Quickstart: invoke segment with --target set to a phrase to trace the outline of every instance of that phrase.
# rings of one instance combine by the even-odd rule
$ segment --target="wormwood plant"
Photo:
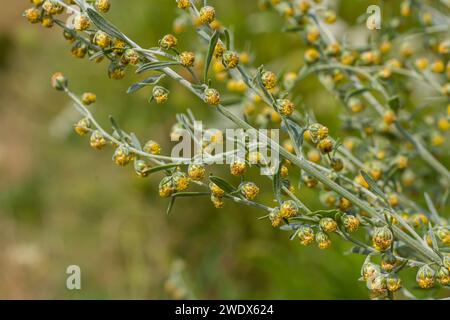
[[[448,287],[450,282],[450,229],[445,215],[450,182],[450,173],[445,163],[448,159],[448,132],[450,128],[450,75],[449,2],[409,0],[390,5],[391,16],[383,19],[383,29],[372,31],[365,45],[356,47],[343,36],[336,37],[334,23],[342,24],[332,7],[319,0],[259,0],[260,10],[273,10],[283,18],[286,24],[282,32],[294,32],[305,45],[304,55],[297,58],[304,63],[300,70],[281,71],[252,66],[252,52],[235,48],[234,35],[219,22],[215,8],[206,1],[178,0],[173,3],[180,9],[173,27],[177,34],[191,27],[198,34],[198,44],[186,43],[171,34],[164,35],[153,48],[143,48],[112,24],[104,15],[110,10],[110,0],[32,0],[33,7],[25,11],[24,16],[32,23],[40,23],[45,27],[59,26],[75,57],[97,62],[105,60],[109,63],[108,77],[121,80],[129,71],[142,74],[144,79],[128,88],[128,94],[146,87],[153,87],[149,103],[169,103],[171,93],[160,84],[163,79],[175,81],[194,95],[208,108],[233,122],[238,129],[280,128],[284,141],[280,144],[268,133],[264,134],[265,145],[278,152],[281,162],[259,186],[272,185],[273,203],[257,201],[260,188],[256,183],[246,179],[246,172],[268,166],[267,157],[251,145],[245,146],[246,155],[240,158],[237,150],[215,153],[209,143],[230,139],[219,132],[212,134],[203,128],[200,142],[195,133],[196,119],[193,113],[179,114],[170,136],[175,140],[187,132],[201,148],[193,157],[185,158],[162,155],[160,144],[151,140],[142,145],[135,134],[124,131],[111,117],[112,131],[102,128],[92,114],[95,94],[85,93],[79,97],[71,91],[63,74],[57,72],[52,78],[53,87],[67,94],[82,117],[73,127],[80,136],[90,135],[90,145],[96,150],[113,147],[113,161],[120,166],[133,164],[135,172],[143,178],[156,173],[163,175],[159,188],[160,197],[169,199],[169,212],[177,198],[209,196],[215,208],[223,208],[227,200],[258,208],[267,213],[260,220],[266,220],[274,227],[291,233],[291,240],[297,239],[304,246],[316,243],[321,250],[330,247],[334,236],[353,244],[352,253],[366,256],[359,279],[366,282],[373,299],[393,299],[395,292],[402,290],[402,297],[415,298],[406,287],[413,288],[414,283],[402,283],[402,273],[409,269],[417,270],[416,282],[420,288],[427,289],[437,286]],[[294,92],[310,76],[316,76],[328,92],[342,103],[342,132],[333,138],[326,125],[316,121],[312,110]],[[240,177],[239,185],[212,174],[214,160],[231,157],[230,175]],[[315,189],[323,206],[321,210],[313,211],[300,200],[303,187]],[[410,98],[413,87],[422,90],[423,99],[419,101]],[[246,143],[236,137],[232,142],[241,145]],[[191,45],[192,52],[177,49]],[[241,107],[237,113],[229,106]]]

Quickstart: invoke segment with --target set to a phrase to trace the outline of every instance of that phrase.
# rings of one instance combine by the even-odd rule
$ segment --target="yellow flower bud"
[[[230,173],[234,176],[241,176],[245,173],[246,169],[246,164],[244,160],[242,159],[234,159],[230,165]]]
[[[35,8],[30,8],[26,10],[25,11],[23,15],[25,17],[26,17],[29,22],[33,24],[38,23],[41,19],[41,14],[39,10]]]
[[[295,109],[295,105],[290,100],[286,99],[279,99],[278,101],[277,99],[278,108],[280,113],[285,116],[291,116]]]
[[[319,224],[323,231],[328,232],[326,233],[331,233],[336,231],[338,226],[337,225],[336,221],[331,218],[322,218],[319,223]]]
[[[232,51],[226,51],[225,53],[224,51],[222,58],[222,62],[225,67],[229,69],[232,69],[237,67],[239,63],[239,56],[236,52]]]
[[[435,280],[435,272],[430,266],[426,265],[424,265],[419,269],[417,274],[416,276],[416,280],[419,286],[424,289],[428,289],[434,286]]]
[[[111,43],[111,40],[108,34],[100,30],[98,30],[95,34],[93,39],[93,43],[103,49],[109,47]]]
[[[323,250],[324,249],[328,249],[331,245],[331,241],[328,235],[325,233],[321,231],[320,231],[316,233],[315,239],[319,248]]]
[[[262,73],[261,78],[262,82],[264,86],[267,90],[270,90],[276,87],[278,81],[276,76],[273,72],[267,71],[266,71]]]
[[[269,220],[270,220],[273,227],[276,228],[282,225],[283,221],[283,219],[280,215],[279,212],[279,208],[274,208],[269,215]]]
[[[98,131],[97,130],[93,132],[90,138],[90,144],[93,149],[100,150],[104,148],[106,144],[106,141],[102,134]]]
[[[96,102],[96,98],[97,98],[95,94],[90,92],[87,92],[83,94],[81,99],[83,104],[86,105],[90,105]]]
[[[175,172],[172,176],[174,186],[176,191],[179,192],[185,191],[189,186],[189,179],[187,175],[185,173],[181,172]]]
[[[161,146],[156,142],[152,140],[150,140],[146,142],[143,148],[143,151],[154,155],[159,155],[161,152]]]
[[[394,237],[391,230],[387,227],[382,227],[380,228],[376,228],[372,237],[372,239],[373,245],[375,249],[382,252],[388,250],[392,245],[394,238]]]
[[[126,49],[123,54],[121,60],[122,63],[126,65],[129,64],[133,66],[135,66],[139,63],[140,59],[140,55],[133,49]]]
[[[176,191],[172,177],[168,176],[166,177],[165,177],[160,181],[159,188],[159,193],[160,197],[165,198],[170,197]]]
[[[169,97],[169,91],[166,89],[160,86],[155,86],[153,89],[153,97],[155,100],[157,104],[162,104],[167,102]]]
[[[103,13],[107,13],[109,10],[111,6],[110,1],[108,0],[96,0],[95,3],[95,7],[99,12]]]
[[[68,84],[68,80],[62,73],[58,72],[54,74],[53,74],[51,78],[51,84],[53,88],[59,91],[64,91]]]
[[[132,160],[133,156],[129,149],[123,146],[119,146],[115,151],[113,157],[114,162],[118,165],[124,167],[122,166],[126,166]]]
[[[209,88],[205,90],[204,95],[204,100],[207,104],[215,106],[220,104],[220,95],[218,91],[214,89],[210,88]]]
[[[324,154],[331,153],[329,152],[333,151],[334,145],[333,141],[327,138],[320,141],[317,146],[320,151]]]
[[[166,34],[159,42],[159,44],[162,50],[168,50],[177,46],[178,42],[177,38],[174,36],[170,34]]]
[[[361,275],[364,281],[366,281],[372,278],[374,278],[380,274],[380,267],[370,262],[365,262],[361,270]]]
[[[349,233],[351,233],[355,232],[359,229],[360,223],[360,221],[356,216],[352,215],[347,215],[347,214],[342,217],[342,222],[346,231]]]
[[[190,5],[190,0],[177,0],[177,4],[178,8],[182,9],[186,9],[190,7],[191,3]]]
[[[82,31],[86,30],[90,27],[91,23],[89,17],[85,14],[78,14],[74,19],[74,27],[76,31]]]
[[[259,192],[259,188],[255,183],[251,182],[247,182],[243,184],[241,188],[241,191],[244,197],[248,200],[254,200],[257,196]]]
[[[214,7],[210,6],[204,6],[206,7],[202,7],[199,12],[200,17],[200,22],[203,24],[208,24],[214,21],[216,14]]]
[[[280,216],[283,218],[290,218],[298,214],[298,208],[297,204],[294,201],[290,200],[286,200],[288,201],[284,201],[280,207]]]
[[[201,181],[205,176],[206,169],[205,169],[204,165],[200,164],[190,164],[188,168],[188,174],[191,179],[195,181]]]
[[[313,243],[315,239],[315,236],[314,231],[311,227],[305,226],[301,226],[297,235],[298,239],[299,239],[301,244],[305,246],[307,246]]]
[[[80,120],[74,125],[74,129],[77,134],[81,136],[83,136],[87,134],[90,130],[91,126],[90,122],[88,118],[84,118]]]
[[[179,56],[179,60],[181,64],[185,67],[193,67],[195,62],[195,55],[193,52],[189,52],[185,51],[186,52],[182,52]]]
[[[210,190],[213,195],[220,198],[221,196],[222,198],[225,194],[225,191],[215,184],[216,183],[210,182],[209,187]]]

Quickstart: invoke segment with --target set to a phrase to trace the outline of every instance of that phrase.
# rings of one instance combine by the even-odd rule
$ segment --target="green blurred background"
[[[159,106],[146,104],[148,89],[133,95],[125,95],[126,88],[137,79],[131,75],[118,82],[106,78],[106,63],[98,65],[72,57],[59,29],[47,30],[38,25],[32,26],[20,15],[29,5],[29,0],[9,1],[0,14],[0,278],[0,298],[95,298],[106,299],[115,298],[158,299],[175,297],[166,290],[180,294],[190,291],[195,298],[214,299],[354,299],[367,297],[365,284],[357,281],[363,257],[342,255],[349,245],[337,239],[330,250],[320,251],[316,248],[303,248],[295,241],[289,241],[289,234],[275,230],[265,221],[256,220],[261,212],[229,203],[220,211],[215,210],[207,199],[178,201],[170,215],[164,214],[168,202],[157,197],[157,185],[160,177],[138,178],[131,168],[120,169],[111,162],[111,151],[95,152],[90,149],[86,140],[75,135],[71,128],[78,116],[72,109],[66,97],[50,89],[49,80],[52,73],[60,71],[67,75],[75,92],[93,91],[98,95],[98,102],[93,110],[101,123],[107,124],[107,114],[113,114],[125,130],[134,130],[142,140],[153,139],[165,143],[174,120],[174,113],[190,107],[203,121],[214,116],[186,91],[166,82],[172,93],[169,104]],[[210,1],[217,7],[220,20],[235,31],[237,47],[242,48],[249,42],[256,55],[255,65],[272,63],[278,68],[296,69],[300,67],[301,43],[294,36],[277,33],[283,22],[273,13],[257,14],[257,0]],[[153,46],[162,35],[172,31],[172,22],[177,13],[174,1],[162,0],[114,1],[109,18],[142,46]],[[320,120],[337,125],[337,106],[335,101],[311,78],[300,90],[308,104],[312,104]],[[72,264],[79,265],[82,271],[82,291],[66,290],[66,267]],[[368,1],[351,1],[351,6],[340,5],[342,13],[351,21],[366,10]],[[193,33],[178,35],[182,49],[196,49]],[[306,202],[317,207],[313,192],[300,190]],[[270,190],[270,183],[266,181],[262,188]],[[181,274],[176,273],[181,263],[184,267]]]

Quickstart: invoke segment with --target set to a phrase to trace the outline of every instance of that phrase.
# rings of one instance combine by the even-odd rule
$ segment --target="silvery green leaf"
[[[428,207],[430,211],[431,215],[432,218],[435,223],[439,224],[441,223],[441,219],[431,198],[428,193],[425,193],[425,199]]]
[[[215,176],[210,176],[209,179],[220,188],[226,192],[229,193],[235,192],[237,189],[228,182],[225,180],[219,177]]]
[[[229,31],[226,29],[224,30],[225,38],[225,44],[227,49],[230,50],[231,50],[231,39]]]
[[[99,51],[89,56],[89,60],[91,61],[95,60],[112,52],[114,50],[112,49],[109,49],[105,50]]]
[[[395,95],[389,99],[388,103],[391,109],[395,111],[398,111],[400,107],[400,101],[399,96]]]
[[[210,41],[208,51],[207,53],[205,66],[204,73],[204,82],[206,82],[209,69],[212,59],[215,49],[217,43],[219,39],[219,36],[220,34],[218,30],[216,30],[210,39]]]
[[[278,202],[281,203],[281,196],[280,198],[282,186],[281,179],[281,169],[280,171],[281,163],[280,166],[277,171],[275,175],[273,177],[273,188],[275,196]]]
[[[361,174],[366,182],[368,183],[370,189],[375,193],[382,199],[385,201],[387,201],[386,195],[384,193],[370,175],[368,175],[365,171],[361,170]]]
[[[280,230],[285,231],[293,231],[298,229],[301,225],[302,224],[288,223],[290,224],[286,224],[279,227]]]
[[[336,209],[331,209],[333,210],[318,210],[311,213],[311,215],[317,215],[321,217],[327,217],[332,218],[334,219],[339,212],[340,214],[340,210]]]
[[[286,123],[289,128],[286,129],[291,130],[294,134],[295,138],[295,142],[300,148],[303,144],[303,132],[304,132],[303,128],[294,121],[288,118],[286,118]]]
[[[298,77],[297,81],[300,81],[307,77],[310,73],[309,67],[306,64],[300,71],[298,75]]]
[[[304,29],[304,27],[302,26],[294,26],[292,27],[287,27],[282,29],[283,32],[294,32],[303,31]]]
[[[172,209],[176,199],[175,197],[171,197],[167,208],[166,210],[166,214],[169,214],[170,213]]]
[[[399,266],[395,267],[396,268],[392,271],[395,273],[397,273],[403,269],[408,266],[409,262],[408,260],[405,260],[401,262]]]
[[[354,246],[353,248],[352,246],[351,253],[355,254],[359,254],[367,256],[367,255],[371,253],[371,251],[365,248],[360,247],[358,246]]]
[[[361,94],[365,92],[371,90],[367,87],[363,87],[354,90],[347,93],[344,99],[347,102],[353,97]]]
[[[110,114],[109,119],[111,123],[113,128],[117,133],[118,134],[121,141],[125,141],[125,138],[122,131],[117,123],[114,118],[113,118]]]
[[[258,71],[256,77],[257,82],[259,86],[262,90],[264,94],[268,100],[272,101],[273,104],[275,107],[276,103],[273,97],[270,93],[266,88],[263,83],[262,78],[263,70],[264,70],[263,66],[262,66],[258,68]]]
[[[180,65],[180,63],[176,61],[154,61],[156,62],[152,62],[146,63],[137,68],[136,73],[138,73],[138,74],[146,71],[155,70],[160,70],[165,68],[168,67],[176,65]]]
[[[173,164],[167,164],[154,167],[148,169],[143,172],[143,173],[148,174],[150,174],[162,171],[171,169],[179,166],[181,164],[175,164],[171,163]]]
[[[240,104],[242,101],[242,97],[234,95],[225,95],[227,96],[223,96],[221,100],[221,105],[224,106],[230,106]]]
[[[431,223],[429,221],[428,226],[428,234],[430,237],[432,241],[432,245],[434,250],[438,255],[439,253],[439,249],[435,234],[434,233]]]
[[[210,193],[208,192],[180,192],[173,194],[172,197],[189,197],[206,196],[210,196]]]
[[[139,150],[142,150],[142,147],[140,142],[136,135],[134,133],[130,133],[131,139],[131,141],[134,147]]]
[[[87,13],[92,22],[97,26],[97,28],[105,32],[111,36],[121,39],[126,39],[125,35],[121,32],[114,26],[106,20],[99,14],[94,10],[90,8],[87,8]]]
[[[290,236],[290,241],[294,241],[292,240],[296,239],[297,236],[300,230],[300,228],[297,228],[294,233]]]
[[[154,75],[147,78],[139,82],[134,84],[128,88],[127,92],[128,94],[133,93],[149,85],[153,85],[157,84],[160,80],[164,78],[166,76],[163,74],[159,75]]]
[[[415,146],[417,146],[417,142],[415,141],[414,137],[410,134],[400,125],[396,123],[395,126],[398,131],[409,141]]]

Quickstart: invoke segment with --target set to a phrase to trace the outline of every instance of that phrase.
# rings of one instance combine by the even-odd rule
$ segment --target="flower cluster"
[[[445,163],[448,152],[448,132],[450,128],[450,44],[445,36],[447,16],[429,5],[415,0],[404,1],[398,8],[399,15],[384,22],[385,28],[374,32],[372,41],[365,46],[357,47],[338,39],[332,26],[340,20],[335,11],[316,0],[260,0],[260,9],[276,11],[286,22],[286,30],[296,33],[305,45],[304,52],[298,59],[304,64],[300,70],[288,70],[282,73],[253,65],[253,52],[236,49],[229,31],[217,20],[218,14],[212,5],[197,6],[195,1],[175,0],[180,13],[175,20],[173,34],[163,35],[153,48],[142,48],[110,23],[102,14],[111,9],[108,0],[78,1],[45,0],[33,1],[34,7],[25,11],[25,17],[32,23],[41,22],[46,28],[55,24],[62,28],[64,37],[72,44],[72,53],[79,58],[87,56],[93,61],[109,60],[108,74],[111,79],[122,79],[129,68],[148,76],[128,89],[129,94],[152,85],[150,100],[159,104],[168,103],[170,92],[159,83],[162,79],[169,78],[186,88],[213,112],[218,112],[242,129],[281,127],[284,141],[279,151],[281,163],[267,181],[276,205],[263,203],[257,199],[264,182],[248,181],[247,174],[254,167],[266,167],[265,156],[249,148],[244,157],[235,157],[230,166],[230,178],[240,180],[236,184],[213,174],[214,168],[203,158],[181,159],[163,155],[160,144],[151,140],[142,145],[136,135],[123,131],[112,118],[113,132],[109,133],[99,125],[92,114],[90,105],[97,101],[94,93],[85,93],[79,98],[70,91],[67,79],[59,72],[52,77],[52,87],[68,94],[83,117],[74,125],[75,132],[82,136],[90,134],[90,145],[97,151],[109,145],[113,148],[113,161],[121,167],[133,163],[137,174],[143,178],[158,172],[165,174],[159,185],[159,196],[170,199],[169,211],[176,198],[208,196],[215,208],[223,208],[227,200],[261,209],[272,226],[288,232],[304,246],[316,243],[319,249],[329,249],[334,238],[341,238],[351,244],[353,253],[367,256],[361,274],[373,298],[390,298],[401,288],[405,294],[411,294],[403,286],[400,275],[404,269],[417,268],[417,285],[425,289],[435,285],[448,286],[450,279],[450,229],[445,214],[447,198],[442,196],[450,184],[450,173]],[[326,124],[318,122],[295,88],[313,74],[342,105],[342,129],[336,138]],[[182,130],[191,132],[195,121],[194,114],[179,114],[170,135],[172,139],[180,136]],[[313,210],[303,203],[296,187],[315,189],[323,209]],[[186,45],[178,34],[190,27],[197,32],[199,43],[180,53],[178,47]],[[226,109],[223,98],[225,92],[234,93],[245,117],[240,117]],[[419,103],[409,95],[418,85],[431,98]],[[213,154],[201,140],[202,152],[210,158],[228,156],[224,154]],[[72,15],[73,26],[59,20],[65,9]],[[221,140],[224,136],[217,134],[211,140]],[[439,8],[448,11],[444,3]]]

